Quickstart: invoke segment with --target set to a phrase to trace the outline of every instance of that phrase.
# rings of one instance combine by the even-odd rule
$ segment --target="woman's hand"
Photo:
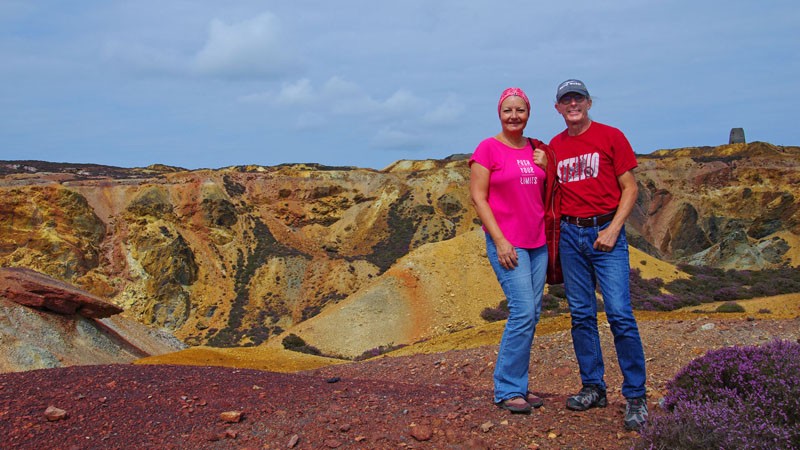
[[[535,164],[545,170],[547,165],[548,160],[546,154],[543,150],[536,148],[533,153],[533,160]]]
[[[504,239],[502,239],[495,243],[499,262],[501,266],[507,270],[514,269],[518,264],[517,255],[515,249],[511,243]]]

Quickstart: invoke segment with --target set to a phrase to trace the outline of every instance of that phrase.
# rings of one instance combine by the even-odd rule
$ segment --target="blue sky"
[[[503,88],[521,86],[532,99],[532,116],[525,134],[547,141],[564,127],[553,106],[556,84],[568,78],[582,78],[594,98],[593,119],[623,129],[638,154],[659,149],[726,144],[732,127],[743,127],[748,141],[764,141],[780,145],[800,145],[796,111],[800,101],[800,7],[788,0],[676,1],[619,0],[614,2],[583,1],[564,2],[456,0],[335,1],[41,0],[0,0],[0,160],[30,159],[136,167],[159,163],[193,169],[248,164],[271,165],[300,162],[382,168],[399,159],[442,158],[455,153],[471,153],[479,141],[500,131],[495,105]]]

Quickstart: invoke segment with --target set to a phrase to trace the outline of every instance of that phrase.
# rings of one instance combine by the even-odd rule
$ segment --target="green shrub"
[[[321,351],[315,347],[307,345],[305,341],[300,337],[292,333],[285,337],[282,341],[284,348],[288,350],[303,353],[315,355],[321,355]]]
[[[745,312],[745,308],[737,303],[735,302],[726,302],[721,305],[717,307],[716,312],[725,313],[732,313]]]

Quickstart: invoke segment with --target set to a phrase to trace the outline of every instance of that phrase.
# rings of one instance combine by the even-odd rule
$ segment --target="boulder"
[[[123,312],[123,309],[89,293],[66,283],[26,268],[0,268],[0,296],[16,303],[61,314],[77,314],[89,318],[105,318]]]

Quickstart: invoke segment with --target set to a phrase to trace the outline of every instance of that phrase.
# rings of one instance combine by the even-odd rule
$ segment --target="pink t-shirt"
[[[516,247],[525,248],[537,248],[545,245],[544,220],[544,207],[545,171],[533,163],[533,151],[529,142],[524,149],[515,149],[504,144],[492,136],[484,140],[478,145],[470,160],[470,164],[477,163],[490,170],[488,202],[497,223],[507,240]]]

